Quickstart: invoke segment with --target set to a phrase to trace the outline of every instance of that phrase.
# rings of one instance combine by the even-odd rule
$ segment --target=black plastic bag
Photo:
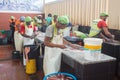
[[[28,54],[28,59],[35,59],[35,58],[40,56],[40,46],[36,45],[26,45],[23,47],[30,47],[30,52]]]

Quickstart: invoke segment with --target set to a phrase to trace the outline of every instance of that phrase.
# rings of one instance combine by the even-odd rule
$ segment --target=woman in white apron
[[[14,42],[15,40],[14,44],[15,42],[15,47],[16,51],[20,51],[20,53],[22,53],[23,41],[23,37],[20,33],[20,26],[24,25],[24,21],[25,17],[23,16],[21,16],[20,19],[17,20],[15,28],[17,29],[15,29],[16,31],[14,33]]]
[[[33,45],[34,43],[34,39],[36,35],[35,33],[34,35],[35,28],[32,23],[32,18],[28,16],[25,18],[25,22],[24,26],[21,26],[21,34],[23,37],[23,44],[24,46],[29,45]],[[26,65],[25,52],[23,55],[23,64]]]
[[[65,45],[68,45],[73,47],[73,45],[67,41],[63,39],[62,34],[59,30],[62,29],[64,29],[67,25],[69,22],[68,18],[64,16],[60,16],[58,19],[58,21],[55,25],[51,25],[47,28],[44,42],[45,46],[45,51],[44,60],[43,64],[44,74],[47,75],[51,73],[58,72],[60,70],[61,60],[61,55],[62,49],[66,48]]]

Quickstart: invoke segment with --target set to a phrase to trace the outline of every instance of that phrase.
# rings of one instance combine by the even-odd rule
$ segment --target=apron
[[[34,39],[32,39],[24,37],[24,45],[33,45],[34,43]],[[33,28],[27,28],[26,26],[25,30],[25,34],[31,36],[33,35]]]
[[[24,46],[27,45],[33,45],[34,43],[34,39],[32,39],[24,37],[24,43],[23,41]],[[25,27],[25,34],[31,36],[33,35],[33,28],[29,28]],[[26,64],[25,52],[23,55],[23,65],[27,65]]]
[[[62,49],[58,48],[54,48],[48,47],[46,45],[45,50],[45,52],[43,66],[45,76],[46,75],[57,72],[60,70],[61,60]],[[51,42],[55,44],[63,44],[63,38],[61,34],[59,35],[57,35],[53,36],[53,38]]]
[[[63,37],[70,36],[70,31],[71,27],[66,27],[65,29],[61,29],[60,32],[63,33]]]
[[[15,47],[16,51],[20,51],[20,54],[22,52],[23,42],[23,37],[17,30],[16,32],[15,30],[14,35]]]

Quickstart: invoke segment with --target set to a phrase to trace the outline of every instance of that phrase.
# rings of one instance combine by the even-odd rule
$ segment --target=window
[[[48,3],[60,1],[62,0],[60,0],[45,0],[46,5]]]

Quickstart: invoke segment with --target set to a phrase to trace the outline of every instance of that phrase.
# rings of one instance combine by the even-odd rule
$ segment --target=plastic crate
[[[12,51],[12,59],[20,59],[20,51]]]
[[[6,30],[5,33],[7,37],[11,37],[12,35],[12,31],[10,30]]]
[[[4,34],[5,34],[5,30],[0,30],[1,33]]]
[[[5,38],[0,38],[0,45],[4,45],[7,44],[7,37]]]
[[[11,42],[12,35],[12,31],[10,30],[6,30],[5,33],[9,43],[10,42]]]

